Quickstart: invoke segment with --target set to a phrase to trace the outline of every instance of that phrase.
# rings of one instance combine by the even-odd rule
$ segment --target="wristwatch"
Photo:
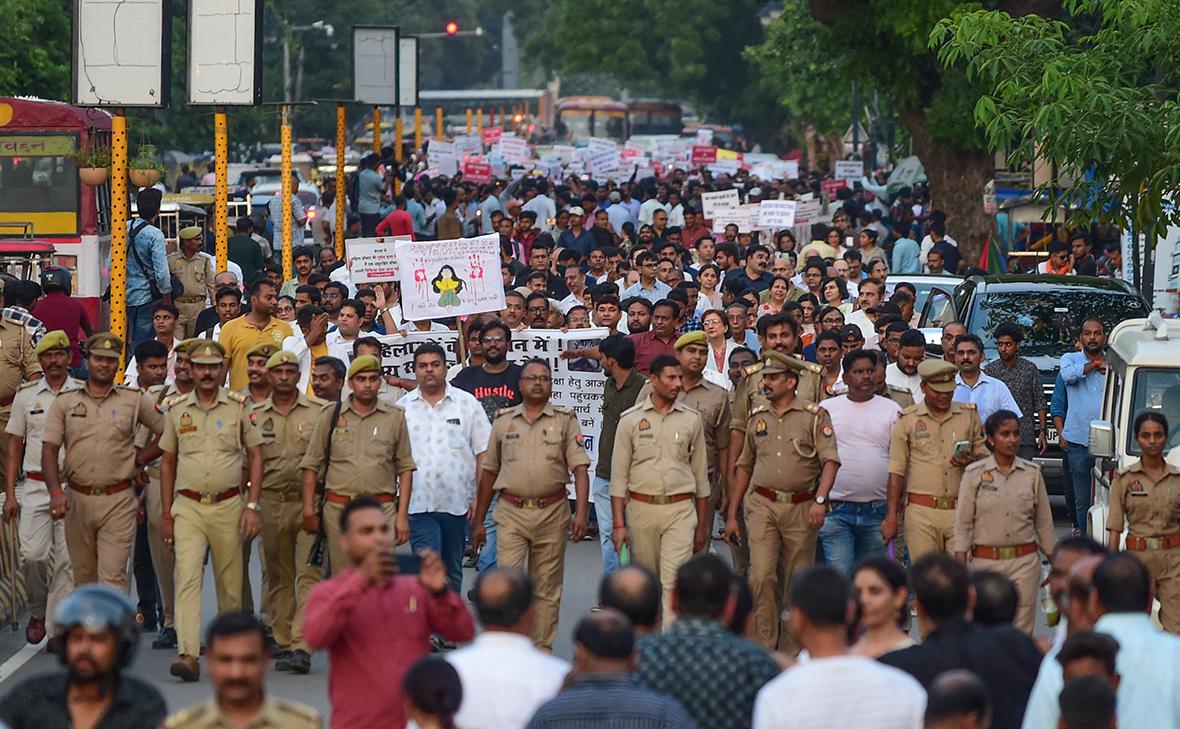
[[[261,507],[258,502],[246,502],[246,508],[256,512],[261,512]]]
[[[828,499],[824,496],[817,496],[815,499],[815,503],[819,505],[823,505],[827,503]]]

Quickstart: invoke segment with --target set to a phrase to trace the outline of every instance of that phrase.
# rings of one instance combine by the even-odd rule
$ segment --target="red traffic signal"
[[[457,22],[453,21],[448,21],[445,25],[445,32],[449,35],[454,35],[459,31],[459,26]]]

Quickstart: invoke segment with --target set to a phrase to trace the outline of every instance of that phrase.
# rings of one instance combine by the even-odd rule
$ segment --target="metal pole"
[[[473,114],[472,110],[469,106],[466,110],[466,135],[471,135],[473,126]]]
[[[344,249],[344,241],[346,230],[346,214],[347,204],[345,188],[345,157],[346,111],[343,103],[338,103],[337,108],[336,163],[335,194],[335,246],[337,257],[342,260],[345,254]]]
[[[128,144],[126,118],[123,109],[116,109],[112,118],[111,229],[110,304],[110,331],[126,343],[128,327],[126,316],[127,232],[128,212]],[[121,382],[125,361],[125,349],[121,355],[119,371],[115,381]]]
[[[224,107],[219,107],[215,113],[215,127],[214,156],[216,181],[214,213],[216,265],[217,272],[227,270],[228,248],[228,179],[227,159],[228,153],[227,116]]]
[[[440,106],[435,109],[435,139],[442,140],[445,136],[443,126],[444,121],[443,108]]]
[[[394,184],[394,191],[395,195],[400,194],[401,190],[400,173],[400,168],[403,157],[403,148],[402,144],[403,134],[403,124],[401,114],[401,107],[397,107],[397,114],[395,120],[395,160],[398,164],[399,171],[399,175],[395,177]]]
[[[483,107],[476,108],[476,134],[482,134],[483,124]]]
[[[373,119],[372,134],[373,152],[377,154],[381,154],[381,113],[380,108],[375,106],[373,109]]]
[[[289,280],[292,276],[292,239],[294,231],[292,230],[291,177],[292,164],[291,159],[291,141],[290,106],[285,103],[282,107],[281,140],[281,215],[283,280]]]
[[[414,112],[414,149],[416,153],[421,153],[422,147],[422,112],[420,108],[415,107]]]

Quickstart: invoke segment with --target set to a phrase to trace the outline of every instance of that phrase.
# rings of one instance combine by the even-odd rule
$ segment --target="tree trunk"
[[[977,267],[995,220],[984,212],[982,196],[984,187],[994,175],[994,156],[986,151],[957,148],[932,140],[926,127],[925,113],[920,109],[902,109],[897,116],[910,135],[914,152],[924,165],[931,193],[931,209],[941,210],[947,214],[947,233],[958,242],[963,266]]]

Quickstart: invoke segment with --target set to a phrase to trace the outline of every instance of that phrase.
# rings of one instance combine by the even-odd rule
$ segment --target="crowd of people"
[[[956,322],[942,328],[942,356],[929,356],[907,274],[970,273],[942,217],[902,190],[890,205],[867,184],[841,194],[831,222],[798,247],[794,232],[713,231],[698,205],[704,187],[685,175],[616,186],[576,177],[558,187],[537,176],[484,186],[408,179],[395,194],[366,157],[352,233],[405,234],[423,240],[495,230],[500,234],[505,307],[462,322],[466,359],[454,365],[438,344],[418,344],[409,377],[382,369],[382,338],[455,325],[404,319],[396,283],[355,284],[332,246],[296,246],[289,279],[243,222],[225,270],[216,271],[200,228],[181,229],[179,250],[165,257],[156,190],[142,190],[129,228],[127,340],[95,329],[69,298],[69,272],[50,267],[37,283],[9,282],[0,314],[0,416],[5,426],[5,522],[16,523],[29,599],[28,642],[45,639],[71,669],[65,681],[14,690],[0,707],[10,727],[50,726],[40,705],[70,700],[69,711],[164,713],[154,689],[123,676],[138,631],[155,632],[152,648],[177,652],[169,672],[183,681],[212,679],[214,700],[169,720],[169,727],[214,726],[287,712],[286,726],[317,725],[315,713],[267,699],[261,685],[270,653],[277,671],[308,674],[314,650],[328,651],[333,727],[515,727],[1006,727],[1087,729],[1120,718],[1154,707],[1154,727],[1180,726],[1174,702],[1174,639],[1153,629],[1148,613],[1154,593],[1165,630],[1180,631],[1180,580],[1174,572],[1180,473],[1162,459],[1170,424],[1148,411],[1134,425],[1143,460],[1114,482],[1106,548],[1083,536],[1090,489],[1066,489],[1075,534],[1057,539],[1043,475],[1029,457],[1045,450],[1046,417],[1057,419],[1071,473],[1088,474],[1085,431],[1102,401],[1106,324],[1088,319],[1061,364],[1061,404],[1046,406],[1034,365],[1019,355],[1023,330],[1011,322],[994,331],[999,357],[985,366],[985,342]],[[553,403],[553,365],[544,359],[509,362],[513,338],[528,329],[605,329],[598,343],[562,355],[597,360],[604,374],[600,432],[585,433],[572,410]],[[574,628],[574,665],[554,658],[569,541],[599,540],[604,576],[599,605]],[[1033,641],[1043,558],[1052,560],[1054,607],[1063,618],[1050,647]],[[1118,272],[1116,250],[1096,262],[1083,232],[1067,256],[1071,273]],[[756,186],[736,180],[746,201],[801,194],[819,179]],[[219,614],[202,641],[201,588],[207,555],[214,574]],[[246,570],[256,538],[264,579],[253,586]],[[479,570],[475,587],[463,595],[464,566]],[[593,474],[586,437],[596,438]]]

